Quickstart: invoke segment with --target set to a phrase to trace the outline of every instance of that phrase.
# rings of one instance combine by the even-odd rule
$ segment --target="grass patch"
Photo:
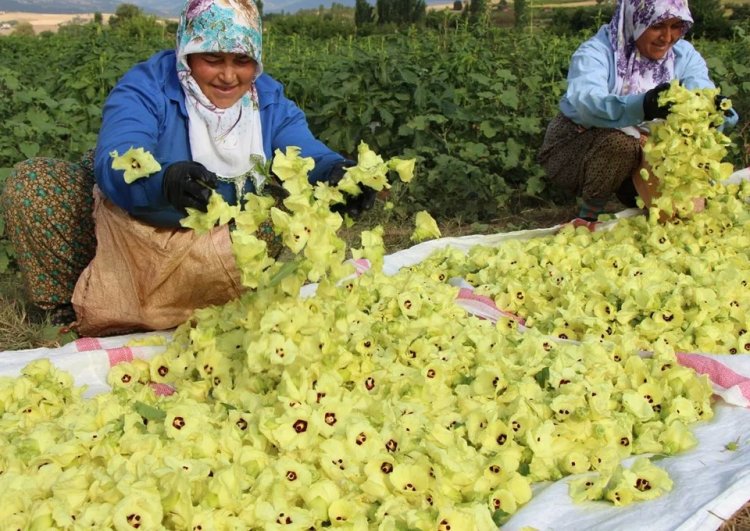
[[[726,521],[719,529],[718,531],[746,531],[750,530],[750,501],[745,506],[735,513],[731,519]]]
[[[59,327],[52,326],[42,313],[30,307],[23,292],[19,275],[15,273],[0,274],[0,351],[25,349],[43,347],[55,347],[65,343],[67,338],[59,333]]]

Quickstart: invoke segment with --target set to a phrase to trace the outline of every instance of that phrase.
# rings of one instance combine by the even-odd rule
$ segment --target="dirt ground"
[[[4,29],[2,24],[14,21],[19,22],[31,22],[36,34],[44,31],[56,31],[60,25],[72,22],[81,23],[85,23],[93,19],[95,13],[69,14],[55,14],[33,13],[20,12],[0,11],[0,35],[6,35],[12,33],[13,27]],[[106,22],[113,14],[103,14],[103,18]]]

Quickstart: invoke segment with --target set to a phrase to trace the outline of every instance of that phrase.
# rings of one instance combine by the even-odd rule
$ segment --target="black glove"
[[[343,215],[346,214],[353,218],[357,217],[363,212],[370,209],[374,206],[375,200],[377,194],[376,190],[362,184],[358,184],[362,192],[354,197],[343,191],[345,201],[332,206],[331,210]],[[331,186],[336,186],[345,175],[345,171],[347,167],[351,166],[351,163],[342,162],[336,164],[329,173],[327,181]]]
[[[277,206],[285,200],[290,194],[283,186],[282,182],[280,180],[275,174],[271,174],[264,182],[260,191],[255,190],[259,195],[270,196],[276,201]]]
[[[164,172],[162,191],[167,201],[179,210],[183,211],[187,208],[193,208],[206,212],[209,199],[212,192],[218,184],[217,176],[200,163],[192,161],[180,161],[169,165]]]
[[[664,82],[646,92],[643,100],[644,120],[648,121],[659,118],[664,119],[666,118],[672,105],[672,102],[662,105],[657,104],[660,94],[670,88],[670,82]]]
[[[728,99],[727,97],[719,94],[717,94],[714,101],[716,110],[724,112],[723,113],[725,117],[732,117],[733,113],[732,107],[722,111],[721,106],[723,101]]]

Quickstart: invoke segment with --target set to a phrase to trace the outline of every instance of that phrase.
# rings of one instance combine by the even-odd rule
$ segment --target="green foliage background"
[[[312,131],[333,148],[353,157],[361,140],[384,156],[417,156],[419,177],[407,188],[395,191],[397,214],[405,215],[424,208],[437,217],[458,217],[465,221],[485,221],[522,205],[558,199],[544,186],[543,173],[535,159],[547,122],[554,116],[565,82],[570,54],[592,31],[565,36],[543,31],[524,31],[473,25],[459,19],[431,29],[424,27],[366,36],[333,32],[334,37],[316,38],[289,31],[289,24],[267,24],[264,45],[264,70],[286,84],[287,95],[305,109]],[[118,78],[131,66],[156,51],[173,46],[174,36],[154,20],[138,18],[122,20],[113,29],[94,24],[61,28],[57,34],[0,37],[0,186],[14,163],[37,155],[75,160],[95,143],[104,99]],[[741,117],[750,117],[750,67],[747,62],[750,38],[738,27],[728,40],[694,42],[707,60],[713,78],[733,101]],[[735,144],[730,160],[737,165],[748,165],[749,128],[741,126],[731,134]],[[0,218],[0,273],[8,266],[9,249],[2,237],[2,222]]]

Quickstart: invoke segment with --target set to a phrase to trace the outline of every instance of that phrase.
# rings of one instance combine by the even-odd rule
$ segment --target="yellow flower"
[[[332,502],[328,509],[328,514],[329,520],[334,527],[344,526],[348,529],[359,530],[363,530],[367,529],[367,523],[366,512],[369,506],[365,503],[354,499],[341,498]]]
[[[309,512],[303,509],[296,507],[284,499],[274,500],[274,503],[262,499],[257,501],[246,519],[246,527],[262,529],[276,530],[285,529],[308,529],[315,526],[315,522]],[[230,526],[223,526],[218,529],[223,529],[230,528]],[[231,526],[231,528],[237,528],[242,526]]]
[[[586,501],[590,501],[602,499],[606,487],[609,481],[609,476],[596,473],[575,479],[569,483],[569,494],[575,503],[579,503]]]
[[[329,509],[333,502],[341,498],[342,494],[341,490],[334,481],[323,479],[318,479],[300,493],[306,505],[309,509],[312,515],[319,521],[324,521],[328,519]]]
[[[124,170],[124,181],[129,184],[140,178],[146,177],[161,170],[161,166],[150,153],[142,148],[131,148],[119,156],[116,150],[111,152],[109,156],[113,158],[112,164],[112,168],[118,170]]]
[[[108,503],[91,503],[86,505],[76,518],[76,526],[81,526],[82,528],[95,529],[101,529],[113,526],[113,505]],[[124,519],[127,523],[127,518]]]
[[[441,235],[440,231],[436,222],[427,211],[421,211],[416,214],[415,229],[410,237],[411,241],[421,242],[427,239],[439,238]]]
[[[149,368],[138,367],[135,363],[122,362],[112,367],[107,375],[107,383],[114,388],[129,388],[133,387],[143,380]]]
[[[639,421],[646,421],[650,419],[654,416],[654,411],[651,405],[643,395],[636,391],[628,390],[623,393],[622,401],[625,409],[636,417]]]
[[[198,403],[191,400],[186,400],[182,403],[178,403],[169,408],[163,421],[165,434],[172,438],[180,440],[189,439],[193,436],[204,432],[210,424],[210,410],[208,404]]]
[[[155,488],[143,490],[138,489],[127,495],[119,502],[114,507],[112,513],[112,523],[117,531],[130,531],[134,528],[155,529],[161,527],[163,515],[159,492]]]
[[[354,259],[365,258],[370,261],[373,269],[378,270],[382,268],[383,260],[385,253],[385,247],[383,239],[383,234],[384,230],[382,226],[377,226],[371,230],[361,232],[362,250],[352,249],[352,255]]]
[[[637,458],[630,469],[618,467],[611,478],[604,495],[608,499],[618,506],[626,505],[634,501],[653,499],[672,489],[672,482],[665,471],[651,464],[647,458]]]
[[[358,195],[361,190],[358,185],[362,184],[378,191],[391,187],[387,180],[387,174],[389,167],[380,156],[370,149],[366,143],[360,142],[358,149],[358,157],[356,167],[347,168],[345,178],[339,183],[339,188],[353,195]]]
[[[244,198],[245,203],[243,208],[238,208],[238,211],[233,212],[235,223],[238,230],[234,233],[245,233],[250,234],[255,232],[259,228],[261,224],[268,219],[271,207],[273,207],[275,203],[274,199],[269,196],[261,196],[254,194],[246,194]]]
[[[498,524],[494,522],[487,507],[471,505],[467,507],[455,506],[441,509],[437,517],[437,530],[439,531],[479,529],[496,529]]]
[[[678,453],[693,447],[697,442],[695,437],[681,421],[676,420],[667,426],[667,428],[659,435],[659,441],[663,444],[666,451],[671,454]]]
[[[394,170],[398,173],[399,177],[402,182],[409,183],[413,178],[416,159],[407,159],[393,158],[388,161],[388,169]]]
[[[302,215],[291,215],[277,208],[271,208],[271,216],[275,229],[282,238],[285,245],[294,253],[299,253],[307,243],[312,230],[306,217]]]
[[[313,194],[315,198],[318,202],[322,202],[328,205],[344,202],[344,197],[342,193],[338,188],[330,186],[327,182],[316,182]]]
[[[277,149],[274,154],[272,169],[273,173],[279,177],[284,182],[288,181],[293,182],[301,176],[307,177],[307,175],[314,166],[314,159],[310,157],[300,157],[301,150],[299,147],[289,146],[285,153]]]

